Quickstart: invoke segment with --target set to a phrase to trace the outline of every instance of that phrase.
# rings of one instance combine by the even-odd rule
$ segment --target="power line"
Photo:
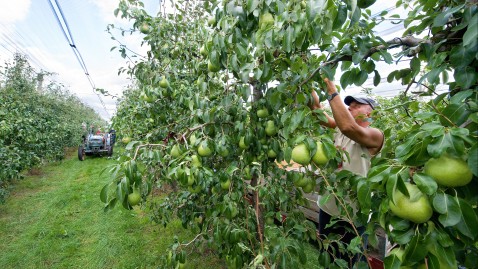
[[[383,10],[372,15],[371,18],[376,18],[380,16],[381,16],[381,15],[384,11],[388,13],[389,12],[394,10],[398,8],[396,6],[392,6],[390,7],[389,7]]]
[[[108,116],[111,117],[102,99],[99,94],[95,91],[96,87],[89,73],[85,63],[82,56],[75,43],[69,27],[60,5],[57,0],[48,0],[49,3],[57,22],[61,29],[65,38],[69,44],[73,51],[89,82],[94,92],[98,98]]]
[[[8,29],[9,35],[5,34],[8,31],[3,31],[2,35],[1,33],[2,41],[7,44],[1,44],[3,48],[13,55],[18,52],[19,53],[27,56],[31,62],[32,62],[37,66],[44,70],[46,70],[45,66],[41,62],[36,56],[29,52],[25,45],[22,41],[28,43],[24,36],[19,33],[16,29],[12,28],[13,29]],[[3,30],[7,29],[2,25],[0,25]],[[15,39],[19,40],[17,43]],[[10,49],[7,47],[9,45]]]

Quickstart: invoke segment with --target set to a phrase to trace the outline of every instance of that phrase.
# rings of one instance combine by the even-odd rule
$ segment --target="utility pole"
[[[42,71],[38,73],[37,74],[37,91],[41,93],[43,93],[43,89],[44,75],[45,75]]]

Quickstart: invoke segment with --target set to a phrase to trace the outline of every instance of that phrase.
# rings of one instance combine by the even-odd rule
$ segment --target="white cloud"
[[[91,3],[99,8],[98,11],[100,14],[101,18],[106,22],[115,24],[121,22],[122,20],[114,16],[114,10],[119,7],[118,6],[119,2],[118,0],[90,0]]]
[[[30,7],[31,1],[29,0],[18,0],[14,1],[8,0],[0,0],[0,23],[5,24],[12,23],[23,20],[27,15]]]

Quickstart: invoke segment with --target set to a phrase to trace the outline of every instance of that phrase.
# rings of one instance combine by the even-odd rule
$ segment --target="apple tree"
[[[145,46],[149,48],[147,55],[139,57],[122,45],[117,48],[123,57],[130,59],[128,68],[121,69],[135,79],[119,104],[114,123],[120,135],[131,137],[121,163],[111,169],[115,179],[102,189],[101,198],[109,209],[119,202],[126,208],[131,208],[127,196],[139,189],[145,206],[150,205],[154,219],[165,226],[173,217],[180,218],[184,227],[198,232],[194,242],[212,247],[232,267],[298,268],[307,261],[303,246],[310,240],[317,241],[320,251],[316,262],[325,268],[348,268],[347,259],[337,259],[331,244],[339,244],[341,253],[367,255],[365,242],[355,228],[364,225],[370,246],[376,244],[375,230],[379,227],[385,230],[388,239],[402,254],[392,254],[383,260],[387,268],[425,265],[431,268],[469,266],[477,257],[477,166],[478,13],[476,1],[397,1],[395,5],[406,10],[406,16],[389,16],[386,10],[373,16],[369,8],[376,1],[284,0],[177,1],[164,3],[156,16],[148,15],[140,1],[121,1],[114,14],[133,21],[133,29],[119,29],[110,24],[109,33],[141,35]],[[352,85],[361,86],[369,79],[376,86],[397,81],[404,85],[393,99],[382,99],[382,107],[374,112],[374,126],[384,131],[385,139],[381,155],[374,158],[367,178],[336,169],[347,154],[333,145],[332,131],[320,126],[323,114],[308,107],[312,89],[322,93],[324,77],[337,81],[343,92]],[[315,225],[305,217],[299,207],[309,205],[304,193],[315,191],[329,199],[328,190],[338,200],[343,218],[353,226],[358,237],[349,244],[340,243],[340,235],[316,238]],[[390,40],[383,40],[374,29],[387,19],[403,23],[406,33]],[[189,244],[177,242],[163,261],[170,267],[183,265]],[[291,158],[304,166],[301,173],[288,170]],[[354,214],[348,199],[356,200],[361,208]],[[167,188],[167,195],[156,197],[156,188]],[[395,62],[408,62],[404,69],[395,68]],[[319,151],[326,163],[313,161]],[[394,68],[382,70],[377,66],[384,63]],[[438,92],[439,85],[447,85],[445,92]],[[419,85],[420,92],[412,92]]]

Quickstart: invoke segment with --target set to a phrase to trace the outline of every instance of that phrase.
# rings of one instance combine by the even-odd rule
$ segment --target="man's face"
[[[355,101],[354,102],[353,100],[348,109],[351,114],[357,122],[362,122],[366,121],[368,117],[369,117],[372,110],[371,106],[367,104],[362,104]]]

